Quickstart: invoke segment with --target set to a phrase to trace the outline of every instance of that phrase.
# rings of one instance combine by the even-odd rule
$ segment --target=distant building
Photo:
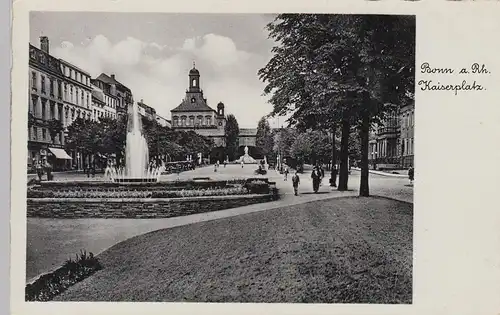
[[[28,169],[32,166],[34,162],[46,159],[53,165],[54,170],[58,170],[72,167],[80,167],[88,156],[77,150],[70,152],[65,152],[64,147],[67,128],[76,118],[91,119],[91,94],[90,75],[74,65],[50,55],[48,38],[43,35],[40,39],[40,49],[30,44],[29,49],[29,67],[30,71],[29,90],[28,146]],[[53,121],[59,121],[63,129],[59,132],[55,133]]]
[[[103,91],[106,98],[109,98],[109,101],[116,110],[117,116],[121,116],[127,114],[128,109],[130,105],[134,102],[132,93],[130,89],[123,84],[116,80],[115,74],[107,75],[102,72],[96,79],[92,80],[92,83]]]
[[[381,170],[386,169],[405,169],[413,165],[413,152],[414,140],[413,136],[414,120],[414,102],[400,108],[398,112],[392,114],[381,123],[373,128],[369,137],[369,161],[370,167]]]
[[[157,114],[156,116],[156,120],[160,126],[161,125],[162,127],[166,127],[171,128],[171,122],[168,120]]]
[[[216,147],[213,152],[214,159],[222,160],[226,158],[223,155],[223,149],[226,145],[225,140],[225,130],[226,120],[224,103],[218,102],[216,110],[209,106],[206,98],[204,97],[200,82],[200,71],[193,66],[189,73],[189,85],[184,98],[179,106],[171,110],[171,125],[174,130],[192,130],[201,135],[209,138],[213,140]],[[239,146],[255,146],[256,129],[250,129],[240,128],[239,139]]]
[[[98,121],[103,118],[116,119],[117,115],[116,107],[118,103],[118,98],[110,95],[106,95],[103,90],[96,86],[92,85],[93,90],[92,91],[92,118],[94,121]]]
[[[401,135],[400,139],[401,143],[401,163],[402,167],[407,168],[414,165],[414,132],[415,114],[414,116],[415,107],[414,103],[412,103],[402,107],[400,111],[401,131]]]
[[[225,129],[226,119],[224,113],[224,104],[220,101],[217,106],[217,110],[212,109],[207,103],[207,99],[204,98],[203,91],[200,87],[200,72],[193,66],[189,73],[189,87],[181,104],[171,111],[171,116],[172,128],[178,130],[192,130],[201,135],[211,138],[217,147],[225,147]]]
[[[152,121],[156,120],[156,110],[153,108],[145,104],[142,99],[140,100],[142,101],[138,102],[138,106],[139,114],[143,116]]]

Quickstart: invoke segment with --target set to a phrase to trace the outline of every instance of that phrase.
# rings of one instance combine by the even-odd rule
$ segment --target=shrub
[[[72,285],[83,280],[102,268],[102,266],[97,258],[91,252],[81,251],[79,256],[77,253],[75,260],[69,259],[59,268],[53,272],[42,276],[33,283],[26,285],[25,292],[25,301],[50,301],[57,295],[63,292]]]
[[[267,194],[270,192],[270,188],[268,183],[264,182],[254,181],[250,181],[252,182],[247,182],[245,185],[245,187],[250,194]]]

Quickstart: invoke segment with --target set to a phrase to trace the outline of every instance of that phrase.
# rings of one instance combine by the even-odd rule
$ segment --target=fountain
[[[159,167],[149,165],[149,153],[147,141],[142,133],[142,128],[137,103],[133,103],[129,109],[129,115],[127,133],[126,137],[125,156],[126,161],[125,168],[119,168],[112,166],[107,166],[105,173],[108,178],[115,182],[157,182],[164,169],[163,165]]]

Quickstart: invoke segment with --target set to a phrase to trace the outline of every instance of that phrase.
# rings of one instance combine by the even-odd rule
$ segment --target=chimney
[[[114,81],[115,79],[115,74],[111,74],[111,77]]]
[[[49,54],[49,40],[47,36],[41,36],[40,39],[40,49],[48,54]]]

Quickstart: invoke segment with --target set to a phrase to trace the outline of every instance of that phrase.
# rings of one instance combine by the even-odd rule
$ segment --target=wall
[[[27,217],[56,218],[166,218],[221,210],[259,203],[271,201],[276,197],[271,194],[269,195],[220,196],[186,198],[144,199],[137,199],[133,200],[129,199],[120,200],[80,199],[81,200],[57,198],[51,199],[46,198],[42,199],[28,199],[27,212]]]

